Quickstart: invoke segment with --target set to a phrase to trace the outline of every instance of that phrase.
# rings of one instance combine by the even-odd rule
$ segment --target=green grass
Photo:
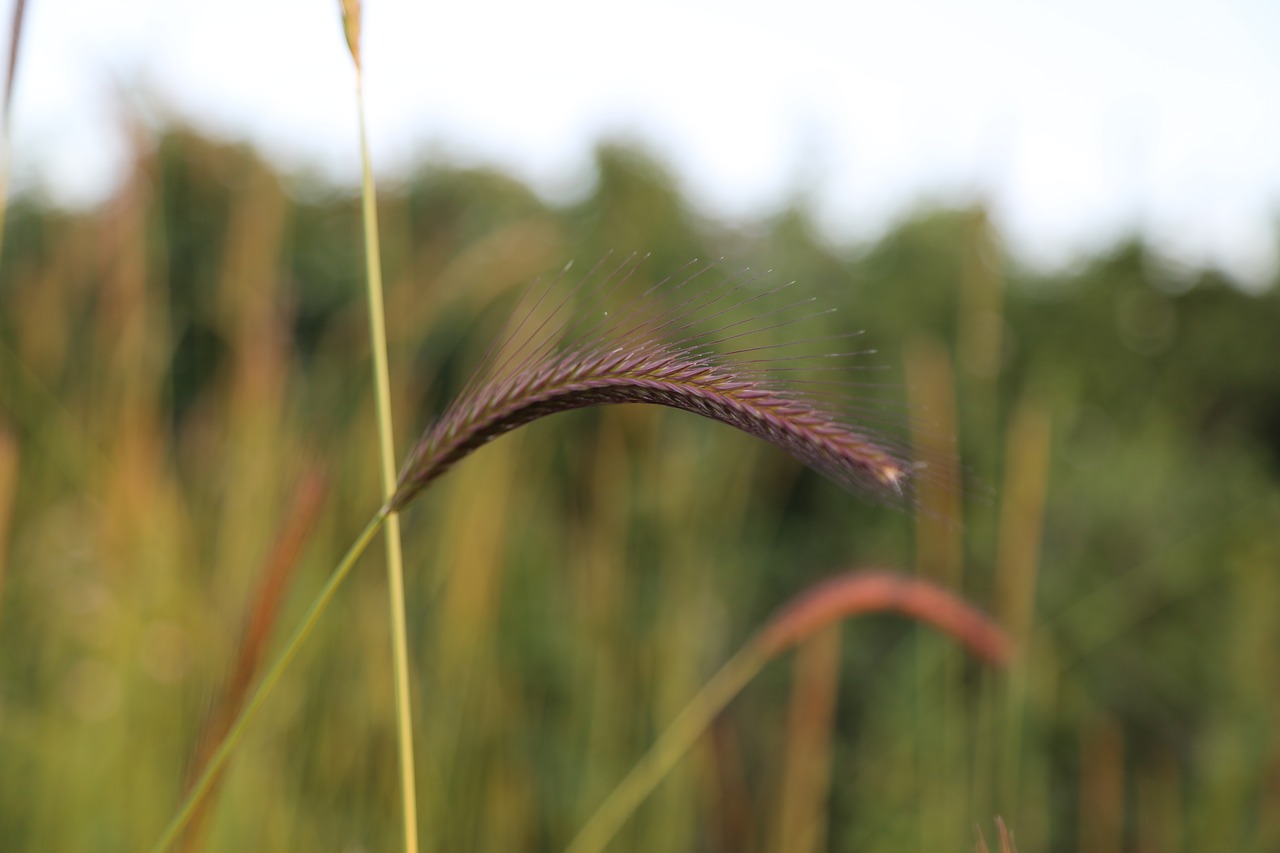
[[[501,175],[433,169],[380,200],[389,348],[395,421],[416,433],[461,384],[503,322],[519,287],[569,258],[596,259],[606,248],[654,250],[656,271],[722,253],[776,267],[843,310],[814,331],[864,327],[893,371],[853,377],[904,385],[909,342],[952,375],[965,524],[919,531],[912,513],[872,506],[801,470],[784,454],[700,419],[640,407],[572,413],[501,438],[441,480],[404,514],[407,628],[413,702],[423,847],[439,849],[561,850],[675,716],[780,603],[822,577],[855,565],[911,567],[942,540],[960,551],[960,587],[1026,640],[1009,677],[983,674],[929,633],[883,618],[847,626],[835,656],[766,667],[623,827],[612,849],[778,849],[780,827],[818,802],[830,850],[972,849],[974,829],[1003,816],[1022,850],[1276,848],[1280,823],[1267,803],[1280,752],[1271,724],[1279,708],[1275,574],[1280,497],[1266,413],[1280,395],[1267,344],[1280,319],[1276,292],[1247,298],[1204,276],[1189,293],[1166,289],[1140,247],[1126,247],[1075,274],[1047,281],[971,260],[984,231],[971,212],[920,217],[860,253],[823,247],[796,217],[762,225],[751,240],[690,216],[663,177],[631,153],[602,149],[598,192],[574,207],[553,210]],[[138,155],[138,171],[106,210],[68,216],[22,200],[9,211],[0,287],[0,840],[13,849],[136,849],[151,846],[179,804],[192,754],[235,669],[274,549],[309,476],[321,472],[328,495],[299,547],[264,654],[272,659],[381,500],[357,199],[293,194],[249,153],[176,132]],[[392,849],[401,843],[395,707],[384,576],[372,550],[344,586],[237,746],[204,828],[206,849]],[[1118,318],[1133,291],[1173,306],[1178,332],[1156,356],[1134,348]],[[989,310],[997,292],[1009,355],[993,377],[956,348],[968,311]],[[816,742],[830,777],[807,802],[794,788],[800,751]],[[794,708],[823,708],[819,685],[838,666],[829,719]]]

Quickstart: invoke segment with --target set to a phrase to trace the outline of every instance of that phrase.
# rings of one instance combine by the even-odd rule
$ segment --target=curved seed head
[[[391,508],[400,510],[435,479],[487,442],[541,417],[578,408],[610,404],[643,403],[671,407],[713,419],[770,442],[839,483],[893,498],[901,497],[912,467],[892,447],[845,422],[831,396],[806,390],[800,381],[788,383],[770,369],[793,361],[793,356],[781,355],[792,342],[744,348],[739,342],[750,336],[790,326],[796,318],[778,319],[810,300],[769,311],[763,298],[783,290],[762,290],[759,277],[740,273],[707,289],[690,285],[710,268],[703,267],[681,280],[667,280],[614,311],[585,310],[573,321],[557,321],[568,299],[522,338],[518,334],[491,351],[477,376],[425,432],[405,463]],[[588,301],[602,298],[636,273],[635,258],[628,259],[597,282],[589,275],[576,289],[588,291]],[[548,294],[544,293],[516,330],[528,325]],[[733,353],[719,352],[732,342]]]

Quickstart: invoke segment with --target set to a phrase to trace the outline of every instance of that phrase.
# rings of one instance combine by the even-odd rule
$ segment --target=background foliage
[[[966,487],[930,498],[933,515],[881,508],[821,480],[772,448],[691,416],[635,406],[562,415],[495,442],[432,488],[405,516],[422,827],[434,849],[558,849],[684,703],[780,602],[831,572],[863,564],[916,570],[960,588],[1012,629],[1022,653],[1008,674],[982,673],[931,634],[889,619],[859,621],[768,669],[629,825],[617,850],[971,849],[974,829],[1002,814],[1024,850],[1280,849],[1280,378],[1275,348],[1280,288],[1248,296],[1211,272],[1172,268],[1134,239],[1066,274],[1032,274],[1011,263],[981,208],[924,212],[865,247],[832,247],[815,236],[802,207],[735,229],[694,216],[662,169],[631,147],[602,146],[596,188],[578,204],[553,209],[504,175],[431,167],[381,197],[395,420],[402,452],[479,360],[524,284],[571,258],[590,263],[609,251],[649,250],[655,276],[702,256],[772,268],[841,311],[805,333],[865,328],[886,382],[945,434],[953,423]],[[135,171],[113,202],[92,214],[64,214],[28,200],[11,209],[0,280],[0,829],[4,849],[121,850],[150,845],[175,804],[203,733],[234,691],[237,668],[289,628],[380,500],[364,311],[358,200],[302,179],[281,179],[245,150],[175,131],[139,149]],[[373,549],[237,754],[202,831],[207,849],[389,849],[397,839],[392,695],[380,549]]]

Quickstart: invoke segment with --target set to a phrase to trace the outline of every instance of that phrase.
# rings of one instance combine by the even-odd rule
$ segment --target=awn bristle
[[[602,322],[568,345],[560,345],[539,325],[531,340],[507,352],[497,375],[469,385],[434,424],[427,429],[406,463],[390,508],[401,510],[426,486],[479,447],[508,432],[544,416],[580,408],[617,403],[647,403],[679,409],[724,423],[770,442],[839,483],[900,497],[911,467],[890,448],[848,425],[819,394],[797,390],[769,374],[768,363],[790,358],[749,361],[715,353],[709,346],[797,322],[790,320],[766,327],[759,323],[782,312],[754,310],[750,318],[699,333],[696,328],[784,288],[724,300],[757,281],[734,276],[721,284],[729,289],[694,295],[670,312],[656,312],[655,286],[611,320]],[[621,275],[625,281],[635,270],[630,258],[604,282]],[[508,341],[485,361],[495,363],[510,346]],[[771,349],[777,345],[736,350],[738,354]],[[673,286],[674,291],[696,278],[704,269]]]

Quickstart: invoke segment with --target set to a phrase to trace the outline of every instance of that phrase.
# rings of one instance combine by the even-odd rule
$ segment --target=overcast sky
[[[391,179],[433,151],[459,163],[500,165],[552,199],[569,199],[590,185],[590,148],[602,135],[638,137],[672,167],[701,211],[741,218],[775,211],[802,191],[816,204],[823,229],[838,240],[869,240],[925,201],[987,200],[1020,258],[1058,265],[1140,229],[1173,259],[1216,265],[1255,283],[1275,270],[1280,232],[1280,3],[1273,0],[878,0],[874,2],[699,0],[621,4],[575,0],[457,2],[372,0],[366,3],[366,90],[376,171]],[[122,116],[129,111],[176,115],[213,133],[251,140],[286,169],[310,168],[349,184],[359,177],[351,69],[334,0],[220,0],[30,0],[13,116],[15,186],[42,190],[67,205],[104,199],[120,176],[127,151]],[[0,0],[7,29],[13,0]]]

